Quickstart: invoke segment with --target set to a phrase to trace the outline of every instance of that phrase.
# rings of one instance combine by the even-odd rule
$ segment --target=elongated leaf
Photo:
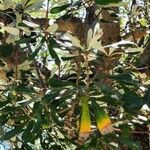
[[[117,81],[117,82],[122,83],[126,85],[131,85],[138,86],[139,85],[138,81],[137,81],[133,79],[132,78],[131,74],[127,73],[122,73],[124,74],[112,75],[108,77],[110,78]]]
[[[58,87],[71,86],[72,84],[72,83],[60,80],[54,77],[49,80],[49,85],[52,87]]]
[[[37,47],[35,51],[31,54],[30,55],[28,58],[29,61],[32,61],[38,54],[41,49],[43,44],[45,41],[45,37],[43,37],[40,43],[39,47]]]
[[[70,4],[65,4],[67,5],[64,5],[52,8],[50,11],[50,13],[54,14],[59,13],[64,10],[70,6]]]
[[[95,0],[96,4],[103,5],[105,5],[113,3],[118,3],[122,1],[123,0]]]
[[[8,140],[17,135],[23,131],[23,127],[25,126],[18,126],[20,127],[16,127],[10,131],[5,134],[2,138],[2,140]]]
[[[20,93],[21,92],[30,94],[28,93],[35,93],[35,89],[34,91],[33,87],[28,87],[20,85],[21,86],[18,86],[15,88],[16,92]]]
[[[31,140],[31,136],[33,135],[30,134],[32,129],[33,129],[33,121],[30,121],[27,127],[24,131],[22,135],[22,137],[25,142],[29,142]]]
[[[37,55],[39,51],[40,51],[42,46],[45,41],[45,37],[43,37],[39,46],[29,57],[28,59],[29,61],[34,59]]]
[[[124,95],[123,93],[122,100],[124,103],[124,108],[129,111],[135,111],[140,109],[143,105],[144,104],[142,98],[136,94],[130,91],[127,92],[126,91]]]
[[[9,117],[8,114],[3,114],[5,115],[1,115],[0,118],[0,125],[2,128],[3,124],[4,126],[5,124],[9,119],[10,115]]]
[[[134,150],[142,150],[142,146],[136,141],[134,141],[128,138],[122,137],[118,137],[119,141],[124,144],[128,146],[128,148],[130,148]]]
[[[1,1],[0,6],[0,10],[6,10],[12,7],[13,7],[14,3],[14,1],[12,0],[4,0],[3,4]]]
[[[55,22],[54,24],[49,26],[46,31],[49,33],[54,34],[58,28],[58,26]]]
[[[0,57],[6,57],[10,55],[11,55],[12,52],[14,48],[12,44],[2,44],[4,45],[0,45]]]
[[[34,105],[33,112],[36,119],[37,117],[37,121],[42,122],[42,107],[40,103],[36,102]]]
[[[92,101],[93,109],[96,117],[97,125],[98,128],[102,135],[104,135],[113,131],[113,127],[110,119],[107,113],[100,107],[99,106],[95,101]]]
[[[59,92],[53,92],[55,93],[52,92],[49,94],[44,95],[44,97],[42,97],[42,102],[46,104],[49,104],[50,103],[58,96]]]
[[[62,120],[58,119],[58,114],[56,112],[58,111],[56,109],[52,108],[51,116],[54,122],[59,126],[63,126],[63,124]]]
[[[63,148],[59,145],[55,145],[57,144],[53,145],[50,147],[52,150],[58,149],[59,150],[63,150]]]
[[[29,61],[33,60],[37,55],[39,52],[41,48],[41,46],[37,48],[28,58]]]
[[[8,101],[0,101],[0,108],[4,107],[4,105],[5,107],[7,103],[8,105]]]
[[[35,9],[36,11],[37,13],[38,11],[36,9],[42,8],[42,6],[45,0],[37,0],[39,1],[35,0],[26,0],[29,2],[26,2],[24,6],[23,6],[26,12],[30,11]]]
[[[73,59],[77,57],[78,56],[69,56],[65,57],[62,57],[60,58],[64,61],[68,61]]]
[[[28,145],[30,144],[28,144],[24,142],[22,143],[24,148],[26,148],[26,150],[32,150],[34,149],[30,146]]]
[[[89,108],[89,104],[88,106],[89,99],[88,97],[83,95],[82,97],[81,95],[80,101],[81,99],[82,111],[80,123],[79,137],[82,139],[87,139],[87,136],[88,138],[91,130],[91,122]]]
[[[26,21],[28,20],[23,20],[23,22],[26,26],[34,28],[39,27],[39,25],[32,22]]]
[[[8,114],[13,112],[14,111],[14,107],[8,106],[7,106],[3,108],[2,111],[3,114]]]
[[[80,48],[79,50],[82,50],[83,48],[80,43],[80,40],[76,37],[70,34],[71,33],[66,33],[65,35],[70,38],[73,45],[74,46]]]
[[[19,30],[17,28],[6,26],[1,26],[4,30],[13,35],[19,35]]]
[[[54,59],[54,60],[56,64],[56,65],[60,65],[61,62],[57,54],[54,49],[54,47],[56,44],[55,40],[53,38],[49,38],[49,42],[48,45],[50,56],[51,54],[52,59]]]

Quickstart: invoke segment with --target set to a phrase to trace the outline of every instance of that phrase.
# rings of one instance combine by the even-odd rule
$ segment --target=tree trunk
[[[118,20],[117,16],[111,16],[113,15],[109,13],[107,9],[102,9],[102,13],[103,21],[101,23],[101,27],[103,31],[102,42],[103,45],[107,45],[120,41],[120,27],[119,18]],[[109,9],[113,11],[116,13],[118,13],[118,8],[114,7]]]

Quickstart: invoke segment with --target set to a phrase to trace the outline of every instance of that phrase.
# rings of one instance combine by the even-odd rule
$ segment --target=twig
[[[13,20],[11,21],[15,21],[15,18],[14,18],[10,15],[4,12],[1,12],[0,10],[0,14],[2,14],[6,16],[7,16]]]
[[[150,131],[142,131],[133,130],[129,131],[129,134],[133,133],[138,134],[150,134]],[[124,132],[122,130],[117,128],[113,128],[114,131],[121,133]],[[92,128],[92,131],[96,131],[98,130],[94,128],[93,130]]]
[[[18,51],[17,49],[14,55],[15,60],[14,58],[15,61],[15,80],[18,80],[18,70],[19,56]]]
[[[69,61],[68,60],[62,68],[61,67],[60,73],[64,70],[67,65]]]
[[[79,81],[80,77],[81,67],[80,68],[81,64],[80,66],[81,62],[80,60],[78,64],[77,62],[77,76],[76,85],[78,86],[79,85]]]
[[[49,24],[48,14],[49,12],[49,0],[47,0],[47,4],[46,13],[46,17],[45,15],[46,20],[45,29],[47,29]],[[45,33],[46,33],[46,32],[45,31]]]
[[[133,130],[128,132],[130,133],[143,134],[149,134],[150,132],[150,131],[141,131]],[[117,132],[123,132],[121,129],[115,128],[113,129]]]
[[[89,74],[90,76],[89,71],[90,71],[89,68],[89,60],[88,59],[89,55],[89,51],[86,51],[85,54],[85,62],[86,74],[87,72],[86,77],[86,81],[87,93],[89,92],[90,81],[90,77]]]

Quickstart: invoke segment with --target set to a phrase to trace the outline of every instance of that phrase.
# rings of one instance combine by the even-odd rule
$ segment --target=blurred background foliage
[[[150,86],[150,4],[148,0],[60,0],[0,0],[0,149],[21,149],[30,150],[34,149],[45,150],[49,149],[54,150],[64,149],[73,150],[83,149],[106,150],[148,150],[150,145],[149,138]]]

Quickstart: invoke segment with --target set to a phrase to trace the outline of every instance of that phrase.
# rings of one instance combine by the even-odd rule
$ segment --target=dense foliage
[[[122,1],[118,0],[83,0],[64,0],[60,1],[54,0],[1,0],[0,3],[0,140],[0,149],[8,145],[13,149],[67,149],[71,150],[78,149],[114,150],[121,149],[149,149],[148,137],[149,133],[148,127],[149,123],[150,93],[149,53],[150,45],[150,19],[149,4],[148,0],[126,0]],[[109,21],[105,11],[112,17]],[[107,23],[111,28],[105,29]]]

